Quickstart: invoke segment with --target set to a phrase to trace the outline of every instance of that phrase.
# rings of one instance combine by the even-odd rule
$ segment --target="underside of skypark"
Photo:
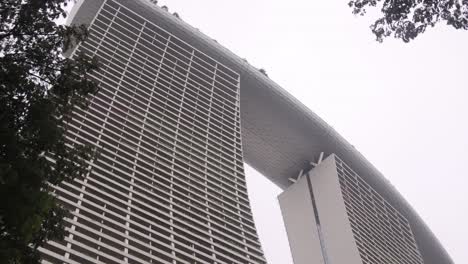
[[[311,161],[317,160],[322,152],[326,155],[336,154],[348,164],[389,202],[407,218],[411,225],[425,264],[449,264],[453,262],[450,258],[437,239],[418,215],[399,193],[372,164],[367,161],[358,151],[319,117],[290,95],[282,88],[248,63],[193,27],[162,9],[148,2],[142,1],[115,1],[124,3],[130,8],[137,11],[141,16],[153,22],[213,59],[222,63],[240,75],[240,101],[242,142],[244,161],[253,167],[282,189],[286,189],[291,183],[288,179],[296,177],[301,170],[307,168]],[[74,15],[73,23],[80,24],[89,24],[104,1],[84,1],[79,11]]]

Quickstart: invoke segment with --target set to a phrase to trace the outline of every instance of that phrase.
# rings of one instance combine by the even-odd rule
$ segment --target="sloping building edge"
[[[155,23],[169,32],[217,61],[238,72],[241,76],[241,94],[240,103],[241,107],[242,141],[245,162],[249,164],[282,189],[288,188],[289,184],[288,178],[295,177],[301,168],[305,168],[309,162],[317,158],[322,151],[327,155],[333,153],[338,155],[381,194],[410,221],[417,243],[426,264],[453,264],[451,258],[432,232],[416,212],[394,187],[371,163],[348,142],[323,120],[281,87],[263,74],[256,68],[218,43],[187,23],[148,1],[142,0],[115,0],[138,10],[138,14]],[[74,24],[89,24],[105,0],[79,0],[71,13],[69,20]]]

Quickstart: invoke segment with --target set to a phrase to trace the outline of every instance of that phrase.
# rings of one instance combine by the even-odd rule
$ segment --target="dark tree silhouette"
[[[352,8],[354,14],[364,15],[368,7],[381,7],[382,17],[376,20],[371,26],[371,30],[376,36],[379,43],[385,38],[392,35],[396,38],[402,39],[405,42],[409,42],[425,31],[429,27],[433,27],[437,24],[443,22],[457,29],[468,29],[468,0],[351,0],[348,5]]]
[[[38,263],[39,259],[38,249],[46,240],[62,238],[64,234],[63,218],[68,212],[57,203],[57,199],[51,193],[51,184],[57,184],[61,181],[83,176],[88,170],[86,161],[92,158],[92,151],[86,146],[68,145],[65,140],[65,134],[67,119],[73,107],[86,107],[86,96],[97,91],[95,83],[89,78],[89,73],[97,67],[96,62],[78,54],[71,59],[62,57],[62,53],[73,44],[86,38],[86,27],[56,25],[54,21],[65,15],[64,6],[69,0],[1,0],[0,5],[0,263]]]

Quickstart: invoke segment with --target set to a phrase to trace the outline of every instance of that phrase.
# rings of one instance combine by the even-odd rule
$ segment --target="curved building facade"
[[[57,186],[55,193],[72,214],[66,219],[68,235],[63,241],[51,241],[42,250],[44,263],[266,263],[255,228],[248,199],[243,165],[245,161],[283,189],[288,189],[299,172],[320,156],[336,154],[348,165],[408,222],[423,263],[430,264],[449,264],[453,262],[435,237],[412,208],[380,173],[367,160],[320,118],[254,67],[177,17],[147,0],[82,0],[77,2],[71,14],[71,23],[89,25],[90,38],[75,48],[74,53],[80,52],[99,59],[102,65],[101,70],[93,76],[100,85],[100,92],[91,99],[89,110],[76,109],[68,128],[69,145],[86,143],[96,146],[100,152],[99,158],[91,162],[92,171],[87,177]]]

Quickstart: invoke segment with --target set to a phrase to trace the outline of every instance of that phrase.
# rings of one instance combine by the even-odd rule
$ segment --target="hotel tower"
[[[86,143],[99,149],[99,157],[89,163],[91,172],[85,177],[56,186],[54,193],[71,214],[66,218],[67,234],[62,241],[50,241],[41,250],[44,263],[218,263],[266,263],[253,220],[245,182],[244,161],[284,190],[279,199],[295,264],[343,264],[452,264],[452,260],[425,224],[399,193],[368,161],[326,123],[257,69],[164,8],[149,0],[80,0],[75,5],[70,16],[70,23],[88,25],[90,34],[87,41],[76,46],[69,56],[79,53],[99,59],[102,68],[92,76],[99,83],[100,91],[91,99],[88,110],[76,109],[68,126],[67,137],[70,146]]]

